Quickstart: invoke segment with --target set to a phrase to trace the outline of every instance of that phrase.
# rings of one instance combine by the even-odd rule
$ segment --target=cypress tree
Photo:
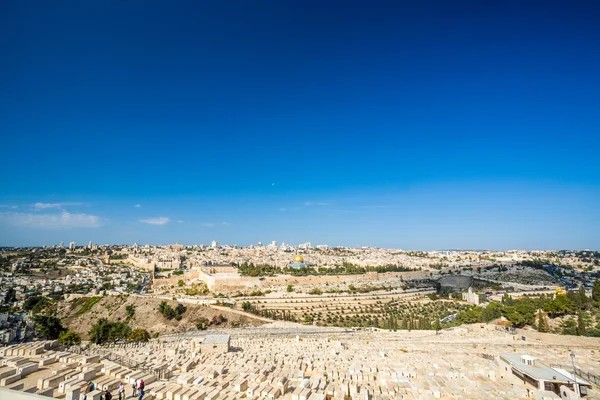
[[[549,332],[549,325],[547,320],[541,308],[538,312],[537,316],[538,320],[537,329],[540,332]]]

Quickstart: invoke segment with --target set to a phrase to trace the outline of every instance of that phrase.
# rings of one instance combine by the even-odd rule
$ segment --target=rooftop
[[[568,373],[564,370],[551,368],[533,357],[528,355],[513,354],[507,353],[509,354],[502,354],[501,358],[508,362],[517,370],[537,380],[540,380],[556,382],[573,382],[573,378],[572,374]],[[577,383],[585,385],[589,385],[589,383],[580,379],[577,379]],[[522,360],[530,361],[527,364],[523,363]]]

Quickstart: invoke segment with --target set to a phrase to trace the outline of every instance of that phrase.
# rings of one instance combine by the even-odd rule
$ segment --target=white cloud
[[[0,217],[5,220],[14,225],[24,227],[53,229],[68,228],[95,228],[103,225],[103,220],[98,216],[81,213],[74,214],[63,211],[60,213],[37,214],[29,213],[1,213]]]
[[[170,222],[170,218],[166,217],[158,217],[156,218],[140,219],[139,222],[140,222],[153,225],[164,225]]]
[[[33,208],[37,210],[41,210],[55,208],[62,208],[66,206],[75,206],[82,205],[82,203],[76,202],[54,203],[44,203],[38,202],[34,204],[33,203]]]
[[[179,223],[183,223],[185,221],[181,220],[176,221]]]
[[[202,223],[202,225],[207,227],[222,226],[226,226],[231,224],[228,222],[204,222],[206,223]]]
[[[141,208],[141,205],[139,204],[135,204],[134,207],[137,208]]]

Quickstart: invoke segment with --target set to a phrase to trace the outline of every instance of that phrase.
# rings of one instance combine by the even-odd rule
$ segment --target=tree
[[[62,324],[59,318],[54,316],[38,315],[34,317],[35,329],[37,334],[47,339],[53,340],[58,339],[61,333],[66,330]]]
[[[67,330],[60,333],[58,339],[59,343],[63,344],[64,345],[79,345],[81,342],[81,337],[75,332],[68,330]]]
[[[209,325],[209,321],[207,318],[201,317],[196,324],[196,328],[199,330],[206,330]]]
[[[590,314],[584,311],[579,311],[577,315],[578,316],[577,321],[577,334],[580,335],[587,335],[588,328],[592,325],[592,319],[590,315]]]
[[[537,330],[540,332],[549,332],[549,325],[546,317],[541,309],[538,312],[537,317],[538,321],[537,326]]]
[[[487,305],[486,307],[482,309],[481,316],[480,318],[481,322],[489,322],[502,316],[502,306],[500,303],[492,302]]]
[[[150,339],[150,335],[149,332],[144,329],[136,329],[132,330],[130,335],[128,339],[129,342],[146,342]]]
[[[186,312],[187,308],[182,304],[180,303],[176,306],[175,310],[176,314],[181,315]]]
[[[31,311],[34,315],[42,312],[45,306],[49,303],[48,299],[42,296],[32,296],[25,301],[22,308],[26,311]]]
[[[16,293],[15,289],[11,286],[7,291],[4,298],[4,303],[9,305],[16,301]]]
[[[248,301],[244,301],[242,304],[242,309],[247,312],[251,311],[252,307],[252,304]]]
[[[514,305],[514,299],[507,293],[505,293],[502,298],[502,304],[506,306],[510,306]]]
[[[287,287],[287,292],[292,292],[293,290],[293,286],[290,284],[288,284]]]
[[[561,322],[562,334],[565,335],[576,335],[577,333],[577,322],[571,317],[567,318],[569,319],[564,320]]]
[[[589,303],[589,299],[590,300],[586,295],[585,287],[582,285],[579,287],[578,294],[580,305],[581,308],[586,308]]]
[[[185,284],[186,283],[182,280],[180,280],[179,279],[178,284],[179,287],[183,287]]]
[[[600,278],[597,278],[594,282],[592,292],[592,298],[594,302],[600,303]]]
[[[125,340],[131,335],[131,328],[126,323],[118,321],[116,322],[111,322],[104,318],[102,318],[93,325],[89,332],[90,339],[93,343],[97,344],[112,343],[118,340]]]
[[[135,306],[131,305],[127,305],[126,308],[127,315],[127,319],[132,319],[135,313]]]
[[[522,327],[526,324],[527,320],[524,315],[517,310],[516,307],[512,306],[505,306],[502,311],[505,317],[516,327]]]

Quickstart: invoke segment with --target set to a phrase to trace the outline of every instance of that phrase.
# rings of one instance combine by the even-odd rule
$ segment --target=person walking
[[[135,380],[132,384],[132,397],[135,397],[137,394],[137,387],[136,382]]]
[[[107,390],[105,391],[104,400],[111,400],[112,398],[112,394]]]
[[[83,400],[85,400],[87,399],[87,395],[91,390],[91,382],[88,382],[88,383],[85,388],[84,391],[84,393]]]
[[[125,400],[125,387],[123,383],[124,382],[120,382],[118,389],[118,399],[121,400]]]
[[[139,396],[138,400],[142,400],[145,394],[145,384],[142,378],[141,380],[140,378],[138,390],[139,392]]]

